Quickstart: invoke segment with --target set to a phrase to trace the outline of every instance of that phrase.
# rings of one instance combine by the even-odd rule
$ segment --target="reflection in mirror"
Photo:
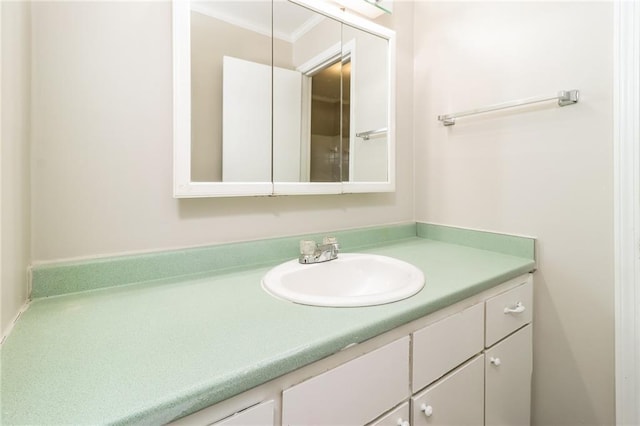
[[[388,178],[389,141],[387,130],[389,126],[389,77],[388,40],[345,24],[342,29],[343,46],[342,51],[343,58],[348,58],[350,66],[348,78],[351,96],[349,106],[349,126],[347,130],[349,137],[344,140],[349,146],[345,151],[349,153],[348,164],[349,174],[343,176],[343,181],[358,182],[385,182]]]
[[[342,120],[341,115],[341,50],[340,43],[341,23],[337,21],[311,11],[294,3],[283,1],[276,1],[286,10],[274,17],[274,25],[283,24],[293,14],[307,14],[308,19],[299,26],[289,39],[291,44],[291,72],[299,76],[300,104],[299,133],[293,136],[297,142],[290,144],[297,147],[299,169],[299,173],[283,174],[282,170],[293,163],[274,162],[274,182],[341,182],[341,151],[340,128]],[[275,119],[280,111],[276,108],[274,112],[274,159],[279,158],[286,149],[279,136],[282,128],[290,128],[291,122]],[[274,80],[274,93],[281,94],[293,90]]]
[[[343,47],[342,70],[341,69],[342,85],[342,127],[341,138],[342,156],[342,174],[341,172],[342,181],[350,181],[350,152],[351,146],[350,139],[351,135],[350,131],[351,115],[352,114],[351,107],[351,57],[350,52],[344,52],[344,45]]]
[[[386,13],[392,13],[393,9],[393,1],[391,0],[363,0],[366,2],[371,4]]]
[[[271,67],[272,63],[271,14],[271,3],[262,1],[191,1],[190,21],[191,56],[191,181],[206,182],[271,182]],[[279,46],[279,51],[284,51],[287,46]]]
[[[339,57],[335,62],[328,64],[313,74],[304,75],[303,78],[310,78],[311,93],[310,98],[311,109],[310,120],[310,158],[307,162],[309,170],[309,178],[301,177],[301,180],[315,182],[341,182],[341,128],[342,124],[341,109],[341,62]],[[302,98],[308,100],[309,94]]]
[[[285,35],[291,58],[288,68],[274,70],[274,118],[273,161],[275,182],[341,182],[341,176],[341,23],[286,0],[276,0],[273,7],[278,6],[278,13],[274,13],[274,28],[287,28],[291,31]],[[274,54],[284,54],[274,45]]]
[[[274,70],[274,182],[386,182],[388,178],[388,142],[387,138],[389,89],[388,78],[388,40],[310,11],[299,5],[288,1],[276,0],[282,7],[280,13],[274,14],[274,28],[286,22],[292,27],[292,17],[310,13],[309,18],[300,25],[291,40],[292,61],[290,70]],[[277,97],[296,92],[292,105],[278,106]],[[299,77],[287,81],[293,85],[288,86],[276,74],[285,71]],[[299,169],[292,170],[296,155],[299,155]],[[374,135],[367,136],[373,130],[384,130]],[[287,140],[283,135],[283,129],[288,129]],[[299,115],[294,111],[300,107]],[[280,160],[288,154],[286,161]]]
[[[332,0],[351,11],[358,13],[370,19],[374,19],[385,13],[392,13],[393,0]]]

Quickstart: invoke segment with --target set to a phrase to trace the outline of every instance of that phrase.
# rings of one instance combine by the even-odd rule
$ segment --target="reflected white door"
[[[301,136],[302,92],[302,74],[296,71],[274,67],[274,71],[273,138],[273,182],[301,182]]]
[[[223,117],[222,178],[223,182],[271,182],[271,67],[253,62],[226,56],[223,59]]]
[[[275,67],[273,71],[273,83],[271,66],[230,57],[223,57],[223,120],[222,177],[224,182],[272,182],[272,161],[273,163],[273,181],[299,182],[300,174],[301,75],[299,72]],[[274,88],[272,106],[272,83]]]

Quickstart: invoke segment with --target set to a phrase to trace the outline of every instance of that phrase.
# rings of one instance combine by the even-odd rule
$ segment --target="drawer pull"
[[[409,421],[406,421],[401,418],[399,418],[397,422],[397,425],[400,426],[410,426],[410,425]]]
[[[491,357],[490,359],[490,363],[496,366],[496,367],[502,364],[500,358],[495,357]]]
[[[432,416],[433,412],[433,407],[429,405],[425,404],[422,404],[420,408],[423,413],[424,411],[425,416],[428,417]]]
[[[522,302],[517,302],[514,308],[507,308],[509,307],[504,308],[504,314],[519,314],[524,312],[525,311],[525,307]]]

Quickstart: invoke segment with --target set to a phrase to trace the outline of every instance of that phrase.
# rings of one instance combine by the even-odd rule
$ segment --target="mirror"
[[[238,1],[174,1],[174,196],[182,197],[393,191],[393,106],[392,75],[394,34],[390,30],[344,13],[323,2],[310,0]]]

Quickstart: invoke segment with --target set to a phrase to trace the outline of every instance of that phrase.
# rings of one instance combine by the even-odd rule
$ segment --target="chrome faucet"
[[[299,263],[304,264],[320,263],[336,259],[338,257],[339,245],[335,237],[324,237],[321,245],[311,240],[304,240],[300,241],[300,250]]]

